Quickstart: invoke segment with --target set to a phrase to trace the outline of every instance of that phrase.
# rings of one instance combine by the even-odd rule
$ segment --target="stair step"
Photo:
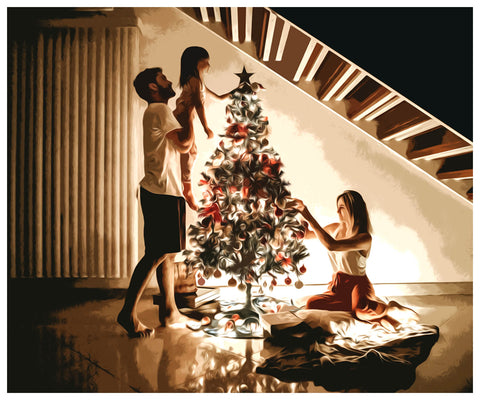
[[[463,170],[451,171],[447,172],[437,173],[437,178],[440,179],[469,179],[473,178],[473,169],[465,169]]]
[[[462,155],[446,158],[441,168],[437,171],[437,175],[438,179],[462,179],[473,178],[473,153],[468,153]]]
[[[469,189],[467,193],[467,198],[472,201],[473,201],[473,187]]]
[[[449,157],[473,151],[473,146],[469,143],[462,139],[457,135],[449,131],[444,127],[439,127],[417,136],[411,138],[410,148],[406,154],[407,158],[411,160],[425,159],[430,160],[436,159],[444,157]]]
[[[431,119],[428,116],[407,102],[403,101],[375,119],[378,123],[377,132],[377,137],[381,140],[386,141],[398,138],[400,136],[404,136],[406,135],[410,137],[420,133],[422,133],[413,131],[418,126],[425,123]],[[424,131],[432,129],[427,127]]]

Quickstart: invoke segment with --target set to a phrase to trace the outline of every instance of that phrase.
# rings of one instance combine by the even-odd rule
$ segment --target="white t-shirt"
[[[334,272],[340,271],[350,275],[362,276],[366,275],[366,257],[361,254],[359,250],[353,250],[349,251],[329,251],[328,255],[332,265]]]
[[[143,140],[145,177],[141,180],[140,185],[151,193],[162,194],[182,197],[182,192],[181,175],[180,154],[174,146],[171,140],[167,139],[166,134],[181,127],[166,103],[150,103],[145,111],[143,118],[143,125],[144,135]]]

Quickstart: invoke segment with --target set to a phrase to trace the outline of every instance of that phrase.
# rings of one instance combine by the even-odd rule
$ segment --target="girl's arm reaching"
[[[220,95],[219,95],[212,91],[206,86],[205,87],[207,92],[215,98],[219,100],[223,100],[228,98],[229,97],[231,92],[228,92],[224,94]]]

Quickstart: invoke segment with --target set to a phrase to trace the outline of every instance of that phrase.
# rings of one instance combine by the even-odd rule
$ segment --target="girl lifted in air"
[[[201,47],[193,46],[185,49],[181,58],[180,84],[182,91],[176,102],[176,108],[174,111],[174,115],[184,130],[181,135],[186,137],[191,132],[193,136],[193,119],[196,112],[200,120],[208,139],[212,139],[214,135],[207,122],[204,105],[206,95],[206,91],[215,98],[222,100],[227,98],[230,93],[226,93],[222,95],[218,95],[207,88],[204,83],[204,76],[210,68],[208,51]],[[189,153],[181,154],[181,167],[183,190],[184,197],[190,208],[196,211],[198,207],[193,196],[191,182],[191,176],[192,170],[197,154],[197,148],[194,141]]]

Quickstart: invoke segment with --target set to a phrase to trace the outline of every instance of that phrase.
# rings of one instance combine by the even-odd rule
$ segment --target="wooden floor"
[[[255,369],[262,361],[281,350],[262,339],[222,339],[185,329],[157,328],[155,337],[147,340],[129,339],[114,320],[122,305],[124,291],[113,291],[78,289],[53,290],[49,289],[23,291],[9,284],[8,367],[8,392],[17,392],[254,392],[328,392],[322,387],[317,387],[311,382],[287,383],[266,375],[256,374]],[[440,329],[440,337],[427,360],[417,367],[415,383],[405,392],[473,392],[472,295],[435,295],[431,296],[395,296],[387,297],[414,308],[421,316],[421,323],[437,325]],[[140,304],[140,317],[148,326],[158,326],[157,312],[150,296],[145,295]]]

